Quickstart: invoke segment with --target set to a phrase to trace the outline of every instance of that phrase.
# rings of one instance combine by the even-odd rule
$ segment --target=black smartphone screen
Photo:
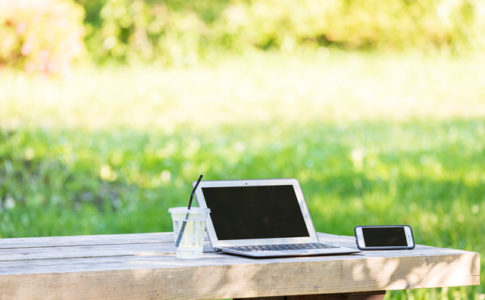
[[[366,247],[378,247],[401,246],[408,246],[407,243],[405,232],[403,227],[389,227],[371,228],[367,228],[363,227],[362,230]]]

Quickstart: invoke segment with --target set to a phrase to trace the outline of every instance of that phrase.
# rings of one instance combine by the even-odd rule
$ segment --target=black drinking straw
[[[191,193],[188,206],[188,210],[184,220],[177,239],[175,246],[178,247],[180,243],[182,237],[187,223],[187,220],[189,216],[189,211],[191,207],[194,194],[203,176],[201,173]]]

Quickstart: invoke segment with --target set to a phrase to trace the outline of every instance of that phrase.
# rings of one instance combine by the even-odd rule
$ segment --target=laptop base
[[[252,252],[240,251],[228,248],[224,248],[214,249],[218,253],[222,253],[235,255],[254,258],[261,258],[284,257],[306,256],[329,255],[338,255],[351,254],[360,252],[360,250],[356,249],[341,247],[336,248],[322,249],[296,250],[288,250],[266,251],[254,251]]]

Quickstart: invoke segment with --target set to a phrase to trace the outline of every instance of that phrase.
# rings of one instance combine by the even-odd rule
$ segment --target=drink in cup
[[[186,207],[176,207],[168,209],[172,216],[174,233],[174,242],[177,249],[176,254],[176,258],[197,258],[202,256],[206,219],[211,209],[205,208],[193,207],[189,209]],[[178,240],[178,247],[176,244]]]

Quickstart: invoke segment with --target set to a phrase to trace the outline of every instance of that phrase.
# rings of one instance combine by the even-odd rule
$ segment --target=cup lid
[[[168,212],[169,211],[171,213],[183,213],[188,211],[187,207],[172,207],[174,208],[169,208]],[[191,207],[189,211],[192,212],[205,212],[210,213],[210,209],[208,208],[195,207]]]

